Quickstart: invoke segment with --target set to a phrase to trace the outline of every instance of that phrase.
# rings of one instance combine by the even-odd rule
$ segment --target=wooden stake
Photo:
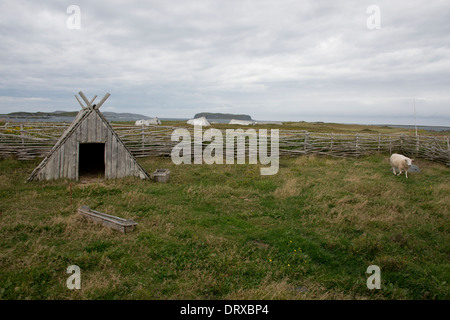
[[[92,108],[92,106],[90,102],[83,93],[84,92],[80,91],[79,94],[86,104],[88,108]]]
[[[77,95],[75,95],[76,98],[83,110],[84,109],[87,108],[82,104]]]
[[[97,97],[97,95],[95,95],[90,102],[91,106]]]
[[[99,109],[104,102],[109,98],[110,94],[108,93],[106,93],[106,94],[100,102],[96,105],[95,109]]]

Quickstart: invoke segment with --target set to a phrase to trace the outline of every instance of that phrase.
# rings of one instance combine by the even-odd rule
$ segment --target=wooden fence
[[[279,148],[280,156],[293,156],[313,154],[318,154],[336,157],[357,157],[377,153],[391,154],[395,152],[404,154],[411,157],[427,159],[450,166],[450,145],[448,136],[417,136],[386,134],[351,134],[317,133],[297,130],[287,130],[279,129]],[[32,159],[38,157],[44,157],[49,151],[70,124],[64,123],[10,123],[0,127],[0,157],[12,156],[22,160]],[[118,124],[112,124],[114,129],[135,157],[162,156],[170,156],[173,147],[178,144],[178,141],[171,141],[172,132],[179,127],[167,126],[137,126]],[[192,127],[184,127],[191,133],[192,141],[194,136]],[[225,152],[225,130],[222,129]],[[246,138],[246,148],[249,146],[249,138]],[[270,142],[270,128],[267,134]],[[246,127],[243,132],[249,132]],[[204,142],[205,147],[209,142]],[[270,153],[270,143],[268,147]]]

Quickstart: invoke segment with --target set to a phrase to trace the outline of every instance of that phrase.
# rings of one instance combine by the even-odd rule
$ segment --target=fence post
[[[334,150],[333,149],[334,141],[334,133],[332,133],[331,136],[331,142],[330,151]]]
[[[309,138],[309,134],[306,130],[305,134],[304,143],[304,151],[306,155],[307,152],[307,147]]]
[[[378,153],[380,153],[381,145],[381,133],[379,133],[378,140]]]
[[[434,137],[433,140],[433,160],[435,160],[437,155],[437,144],[436,137]]]
[[[416,158],[419,154],[420,144],[420,140],[418,134],[416,137]]]
[[[389,137],[389,153],[391,156],[392,152],[392,140],[390,135]]]
[[[446,165],[450,166],[450,145],[449,136],[446,136],[447,142],[447,149],[449,153],[447,155],[447,161]]]
[[[145,145],[144,141],[145,137],[144,132],[144,124],[142,124],[141,129],[141,140],[142,138],[141,145],[142,149],[144,149],[144,145]]]
[[[23,146],[25,144],[24,141],[23,135],[24,137],[23,130],[23,124],[21,124],[20,127],[20,136],[22,137],[21,141]]]
[[[359,155],[359,135],[357,132],[355,139],[355,149],[357,154]]]

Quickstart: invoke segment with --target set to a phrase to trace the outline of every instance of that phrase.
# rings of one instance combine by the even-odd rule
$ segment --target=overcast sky
[[[417,124],[450,126],[450,0],[367,1],[359,0],[321,1],[280,0],[126,1],[36,1],[0,0],[0,113],[31,111],[80,110],[74,95],[81,90],[90,98],[97,94],[100,99],[107,91],[112,95],[102,107],[101,111],[130,112],[159,117],[190,118],[199,112],[245,113],[258,120],[311,121],[372,124],[377,123],[414,124],[414,97],[416,101]],[[73,29],[76,13],[67,9],[71,4],[80,7],[80,29]],[[380,8],[380,29],[372,29],[367,26],[376,26],[376,12],[367,10],[371,4]]]

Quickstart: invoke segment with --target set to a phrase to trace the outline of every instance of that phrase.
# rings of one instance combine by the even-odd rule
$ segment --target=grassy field
[[[27,177],[39,161],[0,160],[0,299],[449,299],[450,259],[449,237],[450,171],[448,167],[426,161],[417,161],[422,172],[399,177],[391,174],[386,154],[358,159],[338,159],[318,157],[281,158],[278,175],[261,177],[258,165],[173,165],[170,158],[146,158],[138,160],[149,173],[158,168],[170,168],[171,182],[163,184],[131,178],[85,183],[65,180],[24,183]],[[82,219],[75,212],[83,204],[96,210],[134,220],[139,223],[135,231],[125,235]],[[382,290],[368,290],[366,268],[373,263],[381,268]],[[68,290],[66,268],[74,264],[81,268],[81,290]]]

